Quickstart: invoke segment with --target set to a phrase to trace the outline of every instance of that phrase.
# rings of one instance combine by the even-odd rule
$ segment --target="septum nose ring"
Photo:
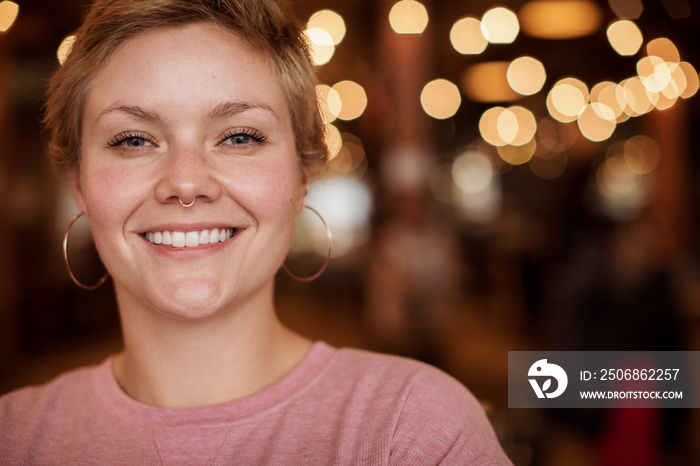
[[[196,198],[198,196],[195,196],[191,202],[187,204],[183,202],[181,198],[179,196],[178,198],[179,202],[183,207],[187,208],[192,206],[195,204]]]

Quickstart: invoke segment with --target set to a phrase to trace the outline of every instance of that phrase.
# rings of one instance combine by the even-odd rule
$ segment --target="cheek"
[[[143,187],[143,182],[131,171],[125,170],[119,167],[106,167],[93,166],[84,168],[81,182],[86,208],[86,214],[93,224],[104,225],[112,224],[117,221],[122,222],[127,212],[133,209],[133,204],[138,201],[140,191]]]
[[[291,163],[282,163],[280,164],[262,164],[254,169],[249,171],[244,183],[237,183],[231,186],[232,191],[238,193],[242,202],[246,200],[250,201],[251,205],[255,205],[272,215],[288,217],[296,214],[303,202],[305,190],[303,185],[301,171],[297,164]],[[240,188],[245,185],[245,192]]]

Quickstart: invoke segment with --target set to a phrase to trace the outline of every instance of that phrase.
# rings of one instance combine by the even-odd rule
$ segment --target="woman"
[[[266,0],[98,0],[89,12],[67,59],[51,79],[46,116],[54,162],[67,173],[77,204],[90,222],[97,249],[115,287],[125,343],[124,350],[98,366],[71,371],[46,385],[12,392],[0,401],[0,461],[4,464],[426,464],[508,464],[485,417],[472,396],[451,378],[421,363],[312,342],[282,326],[274,313],[273,280],[289,249],[295,216],[302,210],[309,178],[324,154],[321,125],[315,100],[313,68],[304,52],[299,30],[275,1]]]

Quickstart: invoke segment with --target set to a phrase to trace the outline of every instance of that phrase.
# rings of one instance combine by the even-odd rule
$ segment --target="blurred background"
[[[300,284],[281,273],[278,280],[278,308],[284,322],[308,336],[340,346],[352,346],[411,356],[438,366],[466,384],[485,405],[502,444],[516,465],[700,465],[700,417],[696,410],[544,410],[507,408],[507,351],[526,350],[700,350],[700,252],[698,242],[699,142],[700,3],[690,0],[295,0],[291,7],[303,23],[318,66],[323,113],[333,154],[326,173],[312,184],[307,203],[323,214],[334,235],[333,259],[326,273],[313,283]],[[70,368],[98,361],[121,346],[111,282],[92,292],[80,290],[69,279],[62,260],[62,236],[76,210],[65,182],[48,165],[40,122],[46,79],[66,54],[87,0],[0,1],[0,393],[31,383],[41,383]],[[312,275],[323,263],[327,248],[323,224],[310,212],[300,216],[294,245],[286,264],[296,275]],[[84,283],[96,282],[103,273],[86,222],[73,228],[69,250],[72,268]]]

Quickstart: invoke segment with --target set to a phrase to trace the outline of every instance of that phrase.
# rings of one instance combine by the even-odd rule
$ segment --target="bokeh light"
[[[487,62],[477,63],[470,66],[462,73],[460,84],[465,94],[471,99],[478,102],[506,102],[520,99],[522,96],[513,90],[508,80],[508,76],[509,62],[503,61],[495,61],[493,62]]]
[[[510,144],[516,146],[521,146],[529,143],[535,136],[537,129],[537,123],[534,114],[529,110],[521,106],[514,106],[507,109],[516,117],[517,131]]]
[[[518,146],[508,145],[497,147],[498,154],[504,161],[512,165],[521,165],[530,161],[535,153],[536,147],[536,141],[533,139],[525,145]]]
[[[429,21],[428,13],[424,5],[414,0],[401,0],[392,6],[389,15],[389,21],[392,28],[397,34],[421,34],[425,29]]]
[[[341,98],[337,91],[325,84],[318,84],[316,88],[321,116],[324,123],[332,123],[338,116],[342,107],[342,103]]]
[[[505,112],[506,108],[498,106],[500,107],[493,107],[485,111],[482,115],[479,122],[479,130],[482,138],[490,144],[497,147],[506,145],[508,143],[499,135],[498,126],[499,117]]]
[[[509,44],[515,41],[520,30],[518,18],[512,10],[502,7],[497,7],[489,10],[482,16],[481,25],[483,35],[491,44]]]
[[[622,81],[618,89],[617,96],[622,106],[624,103],[624,110],[629,116],[636,117],[650,112],[654,107],[655,101],[658,100],[658,95],[652,94],[644,85],[639,77],[636,76]]]
[[[526,56],[513,60],[508,66],[506,75],[508,83],[513,90],[522,95],[533,95],[540,91],[544,85],[546,80],[546,72],[543,64],[538,60],[532,57]]]
[[[657,56],[648,56],[640,59],[636,65],[637,73],[640,79],[650,92],[658,92],[666,86],[670,79],[668,67],[664,67],[657,80],[657,76],[655,76],[658,66],[662,66],[666,64],[664,60]],[[666,70],[666,74],[662,72]]]
[[[661,150],[658,143],[653,139],[644,135],[637,135],[624,142],[623,153],[627,164],[632,172],[641,175],[645,175],[653,172],[657,167],[660,161],[661,155]]]
[[[547,100],[547,106],[551,116],[556,119],[563,122],[571,122],[575,121],[588,102],[589,98],[589,92],[587,86],[581,81],[575,78],[564,78],[555,84],[549,94]]]
[[[607,157],[604,163],[602,163],[598,170],[599,186],[604,187],[602,192],[614,195],[626,195],[633,191],[639,183],[641,178],[631,170],[626,162],[624,155],[620,154],[616,154],[611,157]]]
[[[505,109],[499,116],[496,123],[496,127],[499,135],[507,144],[511,144],[516,137],[517,136],[519,127],[517,117],[510,109]]]
[[[667,62],[671,62],[676,63],[680,62],[680,54],[676,46],[670,39],[662,37],[652,40],[647,44],[646,48],[648,56],[656,56]]]
[[[700,77],[697,71],[690,63],[686,62],[680,62],[679,66],[684,73],[686,80],[686,87],[681,96],[682,98],[686,99],[693,96],[697,93],[700,88]]]
[[[497,132],[500,137],[507,145],[520,146],[527,144],[534,138],[537,128],[537,124],[534,116],[530,110],[520,106],[513,106],[506,109],[499,114],[496,123]]]
[[[309,205],[314,207],[326,221],[333,235],[332,257],[340,257],[365,243],[369,237],[369,222],[373,207],[373,201],[370,189],[362,180],[352,179],[344,177],[331,177],[310,185],[306,201]],[[309,234],[298,235],[312,239],[311,248],[319,254],[325,256],[328,247],[325,229],[318,226],[319,220],[309,216],[309,222],[313,222],[313,229],[309,228]],[[340,204],[343,208],[339,209]]]
[[[472,224],[481,225],[488,225],[496,221],[501,211],[502,199],[503,195],[501,189],[500,184],[493,182],[486,190],[476,193],[461,193],[459,204],[466,221]]]
[[[537,144],[537,148],[536,155],[543,158],[552,158],[563,152],[572,145],[574,141],[569,138],[559,122],[548,117],[538,119],[536,136]]]
[[[484,36],[481,29],[481,23],[477,18],[471,17],[463,17],[454,23],[450,32],[450,41],[455,50],[462,54],[480,54],[487,48],[488,42]]]
[[[342,120],[352,120],[360,117],[366,108],[368,103],[366,93],[362,86],[350,80],[345,80],[335,84],[332,88],[339,96],[342,103],[341,108],[338,114],[338,118]]]
[[[589,140],[599,142],[610,138],[617,126],[615,114],[611,108],[604,104],[599,102],[595,102],[585,106],[577,120],[581,134]]]
[[[671,98],[667,97],[664,93],[655,94],[657,97],[654,102],[654,108],[661,110],[665,110],[673,106],[676,102],[678,98]]]
[[[335,53],[335,45],[332,36],[326,31],[322,29],[313,27],[306,30],[304,32],[308,45],[311,51],[311,55],[313,62],[316,66],[320,66],[329,62]]]
[[[675,102],[683,93],[687,86],[687,82],[685,74],[678,63],[665,62],[659,57],[652,56],[641,59],[637,65],[639,77],[644,86],[650,93],[658,95],[659,100],[667,100]],[[658,109],[659,102],[654,102]]]
[[[643,11],[643,5],[642,0],[607,0],[611,9],[618,18],[625,19],[638,19],[641,15]]]
[[[61,65],[65,62],[72,49],[73,44],[76,39],[76,35],[69,35],[63,39],[59,46],[57,50],[57,56],[58,60]]]
[[[629,20],[619,20],[612,23],[608,28],[606,32],[608,40],[613,49],[619,54],[623,56],[630,56],[636,54],[642,46],[643,40],[643,36],[638,26],[633,22]]]
[[[312,14],[307,24],[307,29],[314,28],[319,28],[329,33],[333,40],[334,45],[339,45],[345,36],[346,32],[346,25],[341,15],[332,10],[324,9]]]
[[[428,147],[422,144],[408,142],[395,145],[384,152],[379,162],[379,174],[386,188],[394,192],[414,192],[425,187],[428,182],[431,171],[434,167],[433,155]]]
[[[657,167],[661,156],[659,144],[653,139],[643,135],[638,135],[625,140],[616,142],[610,145],[606,151],[605,158],[594,173],[593,186],[600,195],[599,201],[608,214],[619,220],[627,220],[634,217],[637,213],[647,202],[652,184],[651,176]]]
[[[19,11],[19,4],[7,0],[0,2],[0,32],[6,32],[11,28],[15,21],[18,15]]]
[[[519,165],[527,162],[534,155],[537,145],[535,139],[537,131],[537,122],[532,112],[522,106],[513,106],[508,108],[494,107],[483,113],[479,123],[480,133],[483,139],[490,144],[497,147],[499,156],[505,161],[513,165]]]
[[[519,9],[519,15],[524,33],[532,37],[547,39],[566,39],[586,36],[595,33],[600,27],[602,19],[602,13],[599,7],[592,0],[534,0],[526,3]]]
[[[670,83],[661,91],[664,96],[670,99],[676,99],[682,96],[688,84],[685,73],[679,63],[667,63],[666,64],[668,68]]]
[[[636,62],[637,75],[623,80],[618,84],[607,81],[596,84],[590,94],[590,108],[583,121],[579,121],[579,127],[589,139],[597,140],[613,130],[614,126],[630,118],[643,115],[655,109],[664,110],[673,106],[679,98],[687,98],[695,95],[700,87],[700,78],[694,67],[688,62],[682,62],[678,48],[669,38],[660,37],[651,41],[646,46],[647,55]],[[561,81],[552,88],[547,98],[547,106],[552,116],[563,122],[574,121],[574,111],[586,97],[585,84],[578,83],[584,94],[574,97],[575,92],[569,87],[560,87]],[[621,20],[612,24],[608,31],[608,36],[613,47],[622,55],[636,53],[639,44],[642,39],[637,27],[629,21]],[[635,36],[633,44],[616,44],[615,34]],[[599,134],[594,136],[590,129],[594,126],[598,128]],[[623,29],[628,26],[633,27],[626,34]],[[610,111],[615,116],[615,125],[610,117]],[[617,33],[613,32],[614,26],[621,27]],[[602,131],[602,126],[608,130]]]
[[[341,132],[342,145],[338,153],[328,164],[328,169],[331,174],[358,179],[362,177],[366,171],[368,164],[363,144],[361,140],[351,133]]]
[[[452,167],[452,178],[456,186],[462,191],[466,193],[477,193],[486,190],[490,184],[494,175],[493,167],[488,157],[476,151],[470,150],[459,155],[454,161]]]
[[[324,139],[328,148],[328,157],[331,161],[339,152],[342,146],[343,142],[341,134],[337,127],[331,124],[325,124],[324,127]]]
[[[451,198],[456,200],[458,205],[461,209],[461,213],[469,223],[485,225],[494,221],[500,212],[502,195],[500,184],[490,157],[479,149],[477,144],[473,144],[457,156],[450,167],[436,169],[431,178],[435,178],[434,184],[441,183],[440,192],[444,190],[445,185],[454,187]]]
[[[461,104],[461,96],[458,87],[453,83],[444,79],[437,79],[428,83],[423,89],[420,96],[421,105],[425,112],[432,117],[438,119],[444,119],[452,117],[457,111]]]
[[[590,103],[600,103],[605,105],[612,110],[616,120],[619,123],[629,118],[629,115],[626,114],[621,106],[616,94],[618,85],[610,81],[603,81],[592,87],[590,94]]]

